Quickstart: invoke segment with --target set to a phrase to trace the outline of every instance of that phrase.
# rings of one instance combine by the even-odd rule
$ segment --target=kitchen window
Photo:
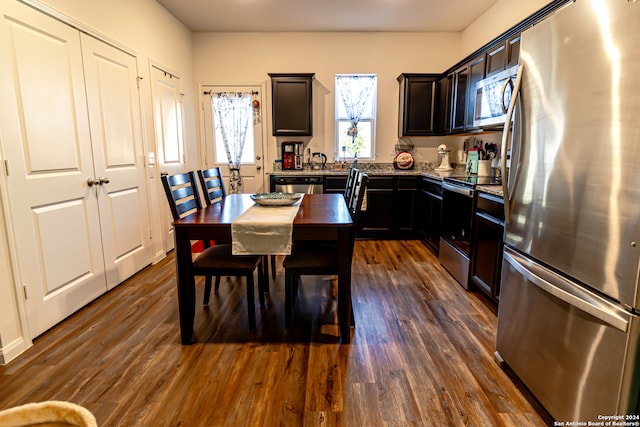
[[[336,140],[335,158],[340,160],[345,159],[373,159],[375,154],[376,105],[377,97],[377,76],[373,74],[337,74],[335,81],[335,90]]]

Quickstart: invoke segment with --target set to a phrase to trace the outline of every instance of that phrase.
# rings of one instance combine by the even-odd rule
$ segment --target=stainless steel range
[[[443,180],[443,190],[441,234],[439,261],[465,289],[469,289],[469,273],[471,241],[476,191],[476,185],[486,185],[501,184],[495,178],[486,176],[466,175],[465,176],[447,177]]]

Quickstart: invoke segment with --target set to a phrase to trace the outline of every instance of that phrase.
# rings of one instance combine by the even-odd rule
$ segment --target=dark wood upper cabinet
[[[466,119],[466,103],[468,83],[469,72],[467,63],[465,65],[455,70],[452,77],[453,84],[452,97],[452,102],[451,102],[453,109],[452,111],[451,132],[455,133],[464,131]]]
[[[451,132],[451,110],[453,73],[439,79],[437,83],[437,93],[438,105],[436,114],[437,120],[436,126],[438,134],[447,134]]]
[[[476,99],[476,83],[485,78],[485,65],[487,55],[483,54],[471,61],[468,66],[468,80],[467,103],[465,119],[465,131],[474,130],[474,118]]]
[[[489,76],[519,63],[520,34],[517,35],[513,36],[504,42],[489,49],[487,53],[486,70],[486,75]]]
[[[312,136],[312,82],[314,77],[314,73],[294,74],[278,74],[270,73],[272,85],[272,102],[273,136]]]
[[[436,104],[437,82],[440,75],[418,74],[406,74],[399,75],[400,91],[399,136],[426,136],[436,134]]]
[[[507,54],[506,42],[492,48],[487,52],[486,69],[486,75],[489,76],[505,69],[506,68]]]
[[[506,69],[519,63],[520,39],[521,39],[520,34],[512,37],[507,41],[506,46],[507,52],[507,56]]]

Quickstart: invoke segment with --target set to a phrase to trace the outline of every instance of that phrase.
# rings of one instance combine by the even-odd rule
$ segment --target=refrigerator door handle
[[[629,320],[624,318],[622,314],[618,312],[620,309],[596,295],[581,289],[566,279],[538,265],[515,253],[507,248],[504,253],[504,260],[514,267],[522,276],[541,289],[568,304],[581,310],[619,330],[626,333],[629,327]]]
[[[512,96],[506,114],[504,127],[501,144],[501,149],[500,153],[501,157],[501,171],[503,192],[505,215],[505,222],[509,224],[511,213],[511,197],[509,193],[509,177],[507,171],[507,144],[509,136],[511,133],[511,123],[515,110],[516,100],[519,95],[524,65],[519,65],[517,73],[516,81],[512,90]]]

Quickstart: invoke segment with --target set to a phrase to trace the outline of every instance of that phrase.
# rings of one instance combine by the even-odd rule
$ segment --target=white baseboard
[[[0,365],[5,365],[7,364],[32,346],[32,343],[27,341],[21,338],[15,340],[7,345],[0,348]]]

